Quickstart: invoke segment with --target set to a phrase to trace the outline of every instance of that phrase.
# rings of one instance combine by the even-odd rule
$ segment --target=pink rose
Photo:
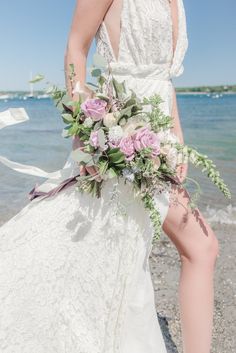
[[[120,150],[125,154],[126,158],[126,160],[132,160],[134,158],[134,154],[135,152],[133,140],[131,136],[127,137],[123,137],[120,142],[119,145]]]
[[[81,105],[81,108],[84,113],[87,117],[91,117],[94,121],[98,121],[102,119],[106,113],[106,110],[107,102],[103,100],[94,98],[96,99],[88,99],[84,101]]]
[[[96,148],[99,147],[98,131],[92,131],[90,135],[90,137],[89,141],[91,145],[92,146]]]
[[[136,151],[139,151],[145,148],[152,148],[152,156],[155,156],[160,154],[160,142],[157,134],[151,131],[146,127],[142,127],[144,128],[141,128],[133,135],[134,147]]]

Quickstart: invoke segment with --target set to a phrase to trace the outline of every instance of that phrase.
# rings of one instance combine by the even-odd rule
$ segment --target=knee
[[[201,265],[211,265],[215,266],[216,260],[219,254],[219,243],[217,238],[213,231],[211,230],[208,234],[208,236],[204,235],[202,235],[202,239],[201,239],[189,248],[182,252],[180,254],[181,261],[187,260],[191,262],[192,263]]]

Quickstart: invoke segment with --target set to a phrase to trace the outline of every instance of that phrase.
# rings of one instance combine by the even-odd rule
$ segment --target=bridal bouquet
[[[57,106],[61,111],[63,120],[66,126],[63,132],[63,137],[77,137],[84,144],[72,152],[72,157],[80,166],[93,167],[96,173],[77,177],[77,183],[78,190],[90,193],[97,197],[101,197],[102,187],[105,181],[112,178],[122,178],[133,186],[135,195],[139,195],[149,213],[154,229],[153,241],[159,238],[161,230],[161,222],[159,213],[154,202],[154,195],[168,188],[172,184],[183,186],[176,176],[176,169],[179,164],[189,162],[207,172],[208,177],[223,193],[226,197],[230,198],[230,193],[228,189],[212,161],[206,156],[189,146],[180,144],[178,138],[170,131],[173,124],[172,117],[164,115],[160,108],[161,99],[157,94],[143,99],[138,98],[134,91],[127,90],[124,82],[120,83],[113,77],[110,69],[108,75],[103,74],[102,58],[97,57],[97,64],[92,71],[92,75],[97,78],[97,84],[93,86],[94,97],[83,99],[83,91],[77,101],[71,101],[66,92],[54,87],[51,92]],[[73,64],[71,67],[70,79],[73,83],[74,71]],[[190,198],[190,207],[196,207],[195,200]],[[76,88],[79,93],[81,88],[78,83]]]

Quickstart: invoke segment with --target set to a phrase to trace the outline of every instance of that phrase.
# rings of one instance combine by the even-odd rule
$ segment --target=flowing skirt
[[[97,199],[87,194],[80,194],[74,185],[49,198],[44,199],[36,198],[0,228],[0,351],[6,353],[167,353],[156,314],[153,287],[149,265],[149,255],[151,251],[153,231],[149,216],[140,199],[134,197],[131,185],[122,180],[112,179],[104,184],[101,198]],[[156,206],[159,210],[163,222],[168,211],[169,199],[168,191],[156,196]],[[158,90],[163,91],[163,86],[155,82],[156,88],[146,83],[149,92],[145,90],[145,86],[139,82],[146,95]],[[48,179],[45,184],[46,188],[53,185],[54,180]],[[68,163],[67,172],[73,173],[73,169]],[[170,103],[167,99],[165,111],[169,109]],[[170,84],[166,83],[166,90],[170,92]],[[137,83],[132,88],[138,90]]]

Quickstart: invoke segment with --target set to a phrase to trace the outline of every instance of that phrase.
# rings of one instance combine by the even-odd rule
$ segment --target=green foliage
[[[112,81],[113,87],[115,91],[116,97],[117,98],[121,100],[122,101],[124,97],[124,95],[126,92],[126,90],[125,81],[121,82],[122,83],[118,82],[113,76]]]
[[[142,198],[143,203],[144,201],[144,206],[149,212],[150,219],[151,219],[154,230],[154,235],[152,241],[152,243],[159,240],[160,238],[162,226],[161,228],[161,217],[159,211],[158,211],[152,196],[150,194],[146,193],[145,193]]]
[[[146,113],[150,121],[151,127],[154,132],[157,132],[163,129],[168,129],[173,127],[173,118],[170,116],[165,115],[161,109],[160,108],[160,104],[162,100],[160,96],[156,94],[148,98],[145,97],[143,100],[143,105],[151,105],[152,107],[151,111]]]
[[[37,75],[33,78],[33,79],[29,81],[29,83],[33,83],[34,84],[39,82],[43,80],[44,79],[44,75],[39,74]]]
[[[224,195],[226,198],[231,199],[231,194],[229,189],[222,178],[221,177],[219,172],[216,168],[216,166],[211,159],[208,158],[208,156],[202,154],[193,148],[189,146],[178,144],[177,146],[180,151],[184,151],[182,150],[185,149],[184,152],[188,157],[190,162],[196,167],[197,167],[201,168],[202,172],[206,172],[209,178],[218,188]]]

